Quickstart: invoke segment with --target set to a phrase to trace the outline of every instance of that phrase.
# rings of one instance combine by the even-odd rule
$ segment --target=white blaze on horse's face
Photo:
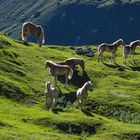
[[[93,91],[93,85],[90,80],[89,82],[88,80],[88,89],[91,91]]]

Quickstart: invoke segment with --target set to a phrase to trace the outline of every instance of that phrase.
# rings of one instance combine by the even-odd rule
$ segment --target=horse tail
[[[43,44],[45,43],[44,35],[44,31],[41,25],[39,25],[39,26],[41,30],[40,36],[39,37],[42,45]]]
[[[73,75],[73,71],[70,67],[70,72],[68,76],[68,79],[71,79]]]
[[[25,40],[24,35],[24,25],[26,24],[23,24],[22,27],[22,40]]]
[[[22,29],[22,33],[21,37],[22,35],[22,40],[25,41],[25,38],[27,35],[26,31],[27,33],[27,25],[28,23],[26,21],[24,24],[23,22]]]

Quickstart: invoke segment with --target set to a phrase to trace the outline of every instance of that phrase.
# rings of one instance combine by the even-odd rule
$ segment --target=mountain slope
[[[14,40],[1,34],[0,35],[0,101],[0,139],[54,139],[70,140],[72,139],[79,140],[77,139],[98,140],[104,138],[104,140],[121,140],[119,139],[138,140],[140,136],[140,96],[139,90],[140,86],[140,55],[139,57],[140,50],[137,48],[135,59],[136,65],[127,62],[127,66],[122,64],[122,48],[119,48],[117,55],[117,65],[111,64],[108,61],[109,54],[105,53],[105,63],[96,62],[97,54],[92,58],[90,59],[85,56],[80,56],[75,54],[75,50],[72,50],[67,47],[57,46],[44,46],[40,49],[36,44],[30,43],[28,47],[24,45],[18,40]],[[86,71],[82,77],[81,68],[78,68],[79,72],[77,71],[69,82],[67,88],[64,88],[63,80],[60,79],[58,86],[61,92],[61,96],[59,98],[56,109],[54,112],[48,109],[44,110],[44,100],[45,82],[50,81],[53,83],[53,79],[46,68],[44,70],[44,63],[46,59],[54,61],[61,61],[70,57],[78,57],[86,59]],[[77,89],[83,85],[85,81],[91,79],[94,85],[94,91],[89,93],[87,106],[84,110],[76,109],[75,93]],[[96,46],[89,46],[90,48],[94,48]]]
[[[79,1],[74,0],[70,1],[71,0],[47,0],[49,1],[43,0],[37,1],[33,0],[28,2],[26,0],[22,1],[16,0],[7,1],[1,0],[1,4],[0,6],[1,10],[0,17],[0,30],[7,33],[11,36],[17,39],[20,39],[21,29],[22,24],[26,21],[31,21],[42,25],[45,31],[46,44],[71,45],[80,45],[95,44],[99,44],[103,42],[107,42],[109,43],[114,41],[119,38],[123,38],[126,43],[134,40],[139,39],[140,34],[139,30],[140,30],[139,26],[140,22],[139,18],[140,8],[140,0],[114,0],[110,1],[104,0],[99,1],[83,0],[77,0]],[[33,37],[31,40],[35,40]]]

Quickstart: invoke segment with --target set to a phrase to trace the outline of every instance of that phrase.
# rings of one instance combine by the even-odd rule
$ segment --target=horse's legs
[[[52,104],[51,109],[54,109],[56,102],[56,98],[54,96],[52,99]]]
[[[29,34],[27,30],[23,30],[22,36],[22,40],[23,40],[25,45],[28,45],[27,39],[28,35]]]
[[[132,54],[132,60],[134,63],[134,51]]]
[[[101,60],[100,59],[100,54],[101,56],[100,52],[97,58],[97,61]]]
[[[78,108],[79,107],[81,107],[81,102],[82,102],[80,98],[81,97],[77,97]]]
[[[104,52],[100,52],[98,56],[97,61],[102,61],[102,53]]]
[[[124,62],[122,63],[126,64],[126,56],[124,56]]]
[[[39,40],[38,42],[39,46],[40,48],[42,44],[42,43],[43,42]]]
[[[57,85],[58,79],[57,81],[57,76],[54,76],[55,86]]]
[[[82,69],[83,73],[85,68],[84,60],[81,64],[80,62],[80,65]]]
[[[87,101],[87,97],[86,96],[83,100],[83,104],[86,105]]]
[[[112,52],[111,60],[111,64],[113,62],[115,63],[115,54],[116,53]],[[112,60],[113,60],[113,61],[112,61]]]
[[[45,108],[47,108],[47,100],[48,98],[46,93],[45,98]]]
[[[65,75],[65,88],[68,82],[68,75]]]

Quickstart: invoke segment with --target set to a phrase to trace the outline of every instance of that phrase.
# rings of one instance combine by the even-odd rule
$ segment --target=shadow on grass
[[[107,63],[104,62],[103,64],[108,67],[115,69],[117,68],[119,71],[124,71],[125,69],[129,69],[116,63],[109,63],[111,64]]]
[[[114,69],[118,69],[119,71],[124,71],[125,69],[128,69],[128,70],[133,70],[133,71],[140,71],[140,66],[139,65],[137,65],[136,61],[132,62],[130,60],[129,62],[131,65],[126,64],[127,67],[120,65],[116,63],[111,63],[109,64],[109,63],[105,63],[105,62],[103,63],[106,66]],[[128,68],[128,67],[130,67]],[[131,66],[132,65],[132,66]]]
[[[74,71],[73,73],[73,77],[72,78],[69,82],[78,87],[82,87],[83,86],[85,82],[89,81],[90,79],[88,75],[84,70],[83,75],[79,75],[79,71]],[[65,76],[59,76],[58,79],[58,81],[61,81],[64,85],[65,83]]]
[[[59,94],[56,107],[54,107],[56,108],[52,110],[53,113],[58,114],[58,112],[63,112],[63,109],[68,106],[72,104],[76,101],[76,92],[62,93],[62,92],[58,86],[57,87],[59,91]],[[49,107],[50,109],[50,106]]]
[[[93,117],[95,116],[91,113],[89,113],[91,112],[85,109],[81,109],[82,112],[86,115],[92,117]]]
[[[132,66],[127,65],[132,69],[130,70],[136,71],[140,71],[140,66],[138,65],[137,64],[135,60],[133,62],[129,61]]]

